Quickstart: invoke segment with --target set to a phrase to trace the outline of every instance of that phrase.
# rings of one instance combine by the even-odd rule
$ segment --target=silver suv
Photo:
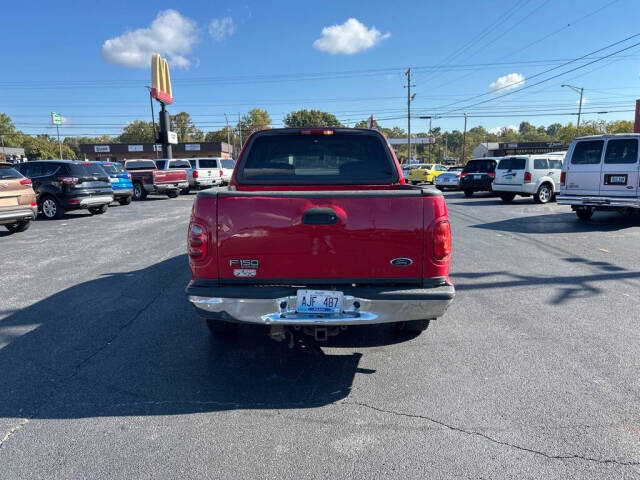
[[[204,188],[221,185],[229,183],[232,174],[235,167],[235,162],[233,159],[221,158],[192,158],[188,160],[191,165],[193,173],[193,186],[197,188]]]

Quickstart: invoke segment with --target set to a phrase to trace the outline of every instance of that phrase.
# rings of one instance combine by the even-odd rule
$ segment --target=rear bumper
[[[537,192],[536,183],[516,184],[496,184],[495,181],[492,185],[493,192],[495,192],[525,193],[531,195],[535,194]]]
[[[195,180],[195,185],[199,187],[205,187],[221,185],[223,182],[223,178],[219,177],[214,179],[200,178]]]
[[[207,318],[215,318],[231,322],[270,325],[305,325],[314,326],[376,324],[438,318],[443,315],[455,296],[455,289],[450,283],[430,288],[376,287],[354,287],[344,288],[344,311],[340,314],[299,314],[295,312],[297,288],[293,287],[246,286],[208,287],[191,282],[186,290],[189,299],[200,316]]]
[[[27,208],[18,208],[14,210],[4,211],[0,211],[0,224],[12,223],[18,221],[35,220],[36,216],[36,212],[35,209]]]
[[[113,194],[114,198],[116,199],[130,197],[133,195],[133,190],[128,188],[123,188],[121,189],[114,189]]]
[[[464,176],[465,180],[461,180],[460,185],[461,190],[478,191],[491,191],[493,179],[491,177],[487,177],[480,179],[469,179],[469,177],[465,177]]]
[[[615,197],[599,196],[597,197],[589,196],[567,195],[565,194],[557,196],[557,203],[562,205],[583,206],[604,207],[640,208],[640,198],[636,197]]]

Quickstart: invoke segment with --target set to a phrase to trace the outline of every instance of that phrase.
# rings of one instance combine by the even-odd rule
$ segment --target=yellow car
[[[408,181],[413,184],[424,183],[433,183],[436,177],[445,172],[447,168],[441,165],[437,164],[420,164],[415,166],[411,171],[408,177]]]

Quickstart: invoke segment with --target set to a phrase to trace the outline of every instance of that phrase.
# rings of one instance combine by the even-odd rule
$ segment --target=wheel
[[[544,204],[548,203],[552,199],[553,195],[553,191],[551,185],[547,183],[545,183],[540,186],[538,190],[534,196],[535,203]]]
[[[575,211],[577,215],[580,220],[587,221],[591,219],[595,210],[591,207],[582,207],[584,208],[579,208]]]
[[[121,206],[122,205],[128,205],[131,203],[132,199],[131,195],[118,200]]]
[[[187,189],[183,189],[179,192],[181,193],[179,194],[186,195],[190,193],[190,187],[185,188]]]
[[[59,219],[63,218],[64,214],[64,208],[60,204],[58,200],[54,196],[47,195],[40,200],[40,208],[43,214],[46,219]]]
[[[107,210],[109,205],[105,204],[98,207],[92,207],[88,209],[91,214],[93,215],[104,214]]]
[[[502,193],[504,194],[500,194],[500,198],[501,198],[503,202],[508,203],[514,200],[515,196],[515,194],[511,193]]]
[[[171,190],[173,191],[168,191],[167,194],[169,198],[174,198],[178,197],[179,191],[175,191]]]
[[[207,327],[212,334],[217,335],[226,335],[231,334],[236,332],[238,328],[238,324],[228,322],[221,320],[209,318],[205,320]]]
[[[21,221],[11,224],[9,224],[5,225],[8,231],[14,233],[18,232],[22,232],[28,229],[30,225],[31,220],[23,220],[25,221]]]
[[[469,198],[472,197],[474,192],[471,190],[464,190],[464,193],[465,197]]]
[[[133,186],[133,200],[139,201],[141,200],[145,200],[147,196],[147,193],[143,186],[140,182],[136,182]]]
[[[422,320],[415,320],[403,322],[398,322],[394,325],[396,332],[403,333],[420,333],[428,328],[430,321],[429,319],[424,319]]]

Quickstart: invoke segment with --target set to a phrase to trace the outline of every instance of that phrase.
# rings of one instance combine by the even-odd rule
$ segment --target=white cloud
[[[173,66],[181,68],[188,68],[192,62],[186,57],[191,51],[198,38],[198,30],[195,22],[176,11],[170,9],[159,12],[149,27],[126,32],[119,36],[106,40],[102,47],[102,57],[107,62],[133,68],[149,68],[152,53],[159,53],[168,58],[169,63]]]
[[[502,133],[503,130],[512,130],[516,132],[520,131],[519,130],[519,126],[517,125],[506,125],[508,126],[500,127],[494,127],[487,130],[489,134],[494,134],[498,135]]]
[[[516,73],[511,73],[500,77],[489,85],[489,89],[494,93],[502,92],[516,88],[525,84],[525,78],[522,74]]]
[[[391,37],[390,33],[383,34],[374,27],[368,28],[363,24],[354,18],[349,18],[343,25],[334,25],[322,28],[322,36],[314,41],[313,45],[318,50],[332,54],[354,54],[368,49]]]
[[[230,36],[235,32],[235,28],[232,17],[225,17],[223,18],[216,18],[212,20],[209,26],[209,33],[216,41],[221,42],[225,37]]]

